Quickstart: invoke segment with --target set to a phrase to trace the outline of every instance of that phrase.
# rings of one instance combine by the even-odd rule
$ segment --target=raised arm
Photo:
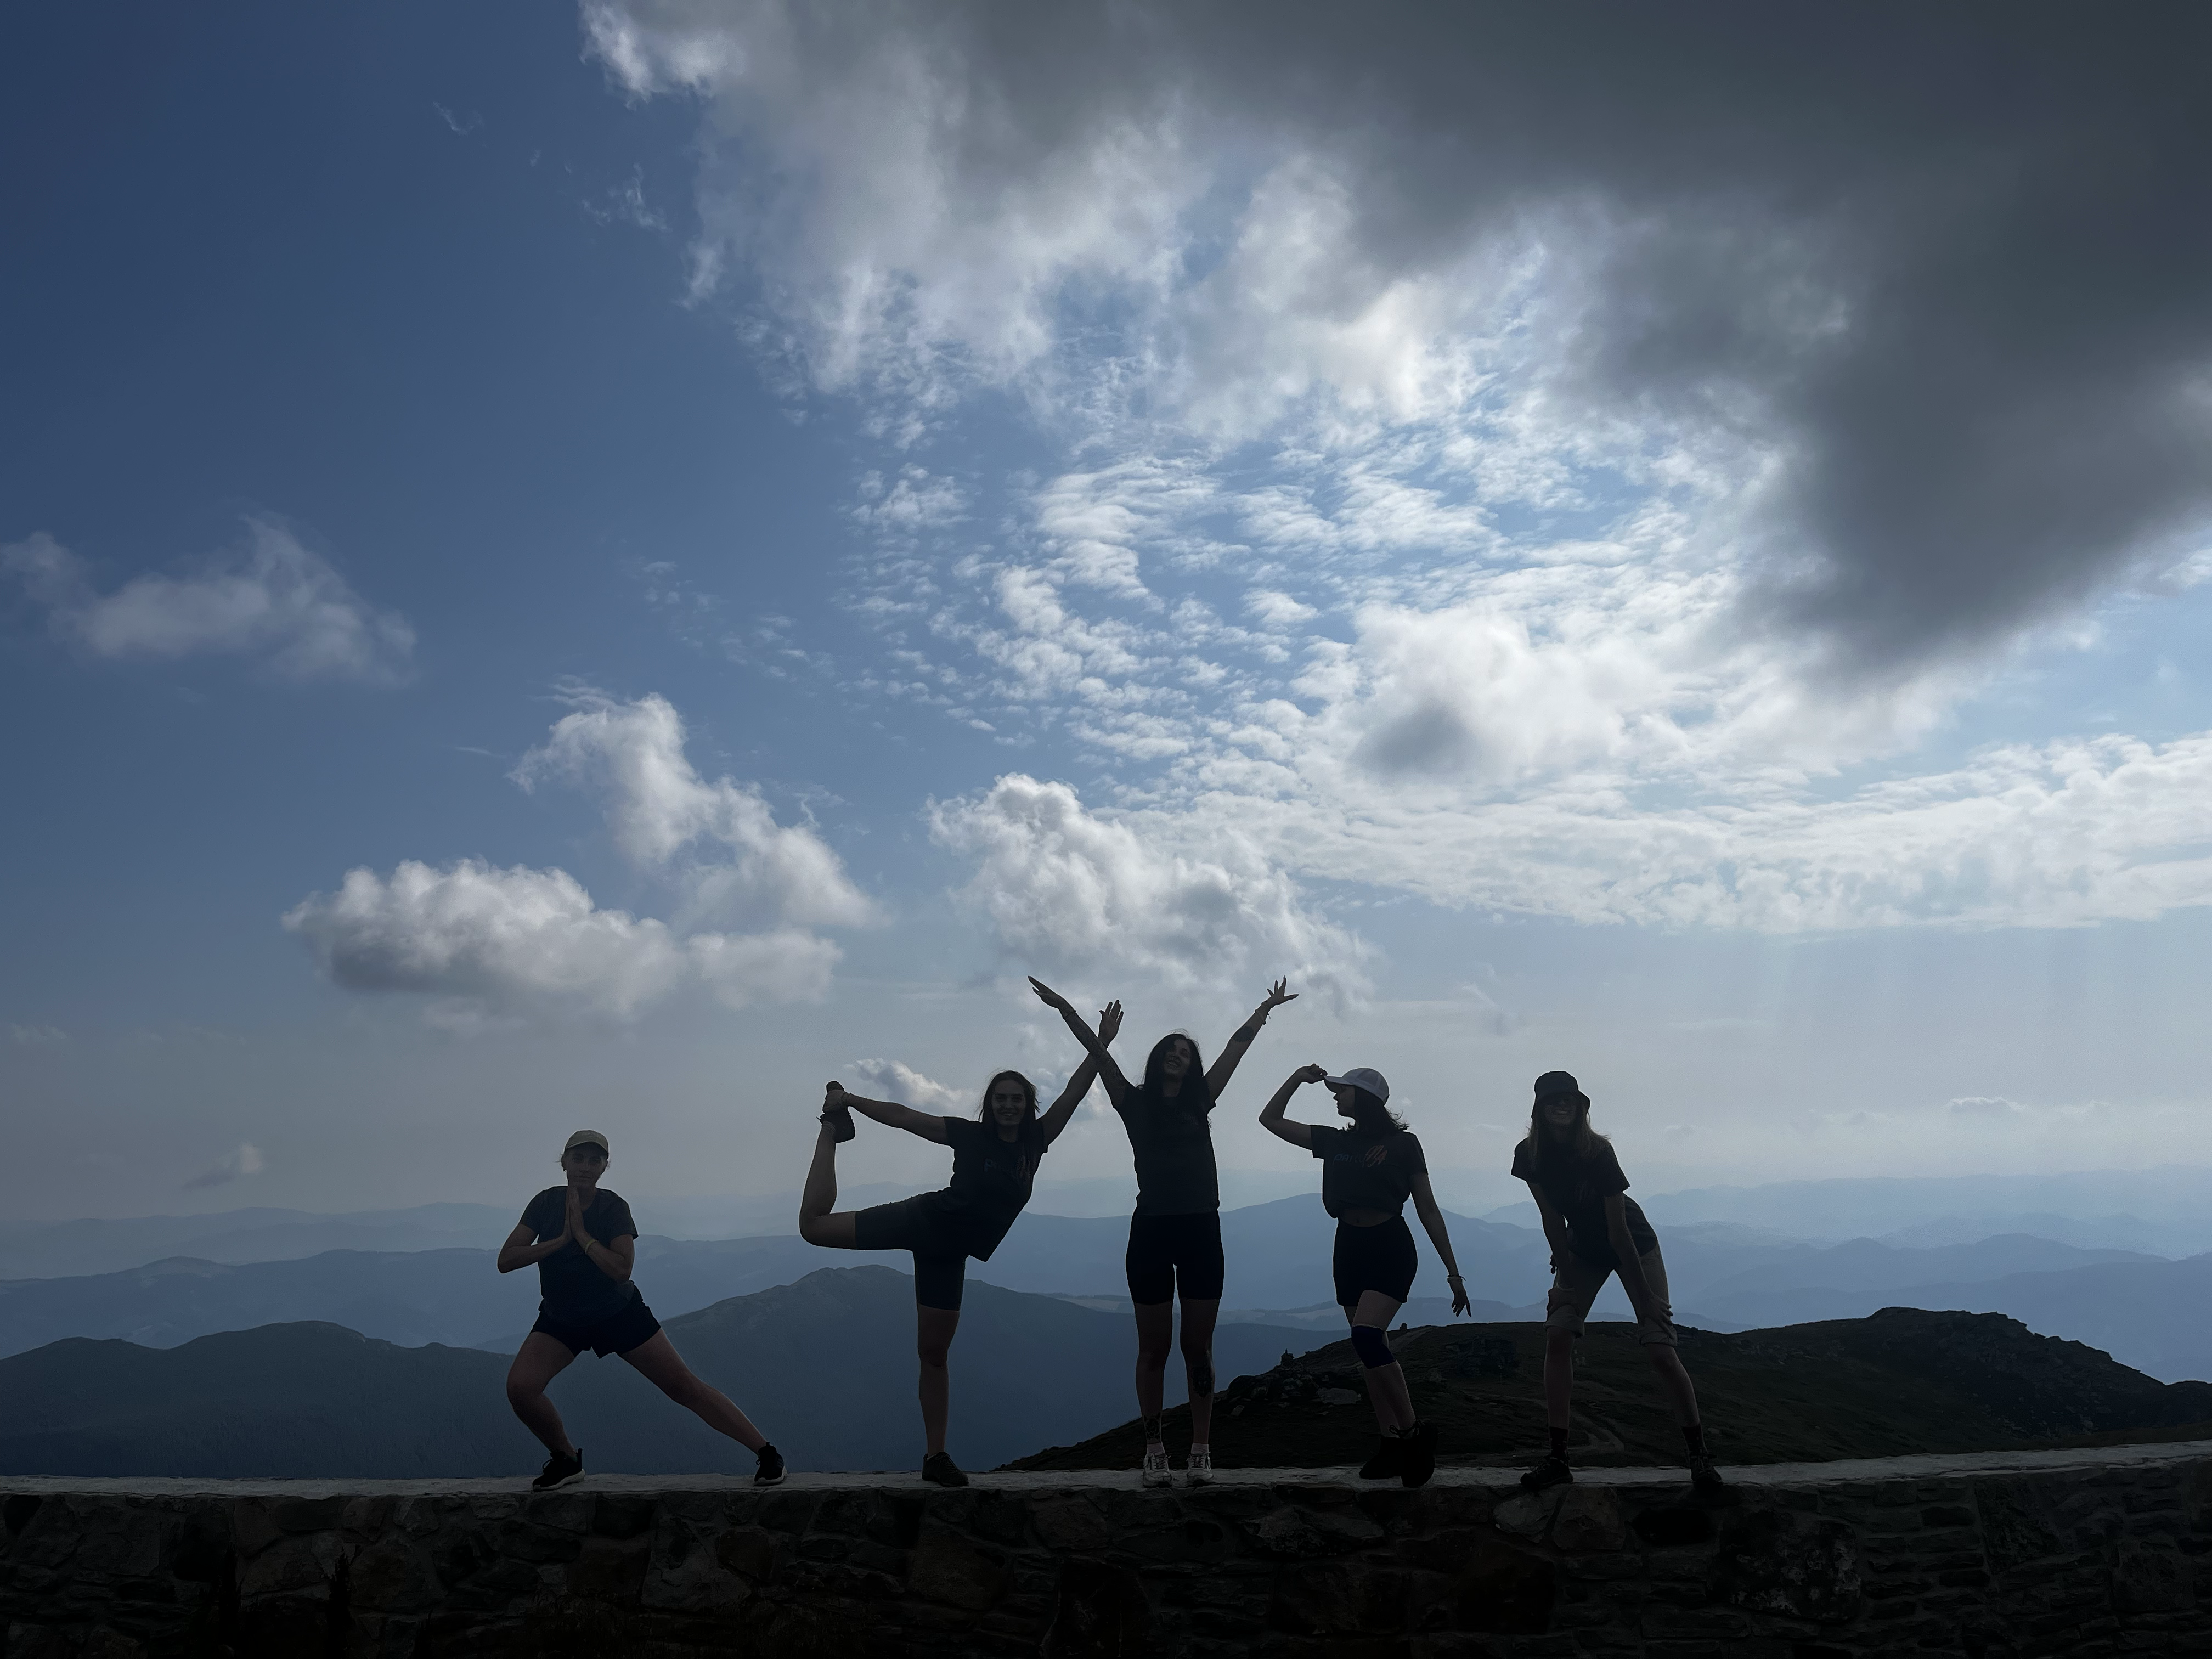
[[[1085,1059],[1048,1110],[1038,1121],[1044,1146],[1049,1146],[1059,1138],[1099,1074],[1099,1063],[1096,1056]],[[1115,1000],[1101,1012],[1097,1028],[1102,1048],[1109,1044],[1118,1033],[1121,1018],[1121,1005]]]
[[[1295,999],[1297,994],[1286,992],[1286,979],[1275,981],[1266,998],[1231,1037],[1206,1077],[1209,1097],[1217,1102],[1237,1068],[1238,1065],[1274,1007]]]
[[[840,1083],[833,1080],[827,1085],[825,1109],[833,1109],[840,1106],[859,1112],[874,1121],[939,1144],[948,1144],[945,1120],[942,1116],[921,1113],[900,1103],[871,1100],[851,1094]]]
[[[1127,1079],[1107,1050],[1106,1043],[1085,1022],[1065,998],[1032,975],[1028,981],[1039,999],[1060,1013],[1066,1025],[1097,1063],[1096,1076],[1103,1081],[1110,1100],[1117,1108],[1126,1106],[1132,1091]],[[1109,1006],[1119,1011],[1119,1001]]]
[[[1435,1200],[1428,1174],[1424,1170],[1413,1175],[1410,1184],[1411,1195],[1418,1215],[1445,1268],[1451,1297],[1451,1312],[1456,1316],[1468,1312],[1471,1307],[1455,1257],[1443,1216]]]
[[[1291,1099],[1304,1084],[1323,1081],[1328,1075],[1325,1066],[1308,1065],[1293,1073],[1275,1092],[1259,1115],[1261,1126],[1278,1137],[1297,1146],[1310,1150],[1312,1144],[1310,1125],[1286,1120],[1284,1114]]]

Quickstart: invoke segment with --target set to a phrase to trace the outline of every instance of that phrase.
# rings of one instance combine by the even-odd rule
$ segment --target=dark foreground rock
[[[951,1493],[878,1477],[812,1476],[767,1493],[730,1481],[602,1477],[543,1496],[500,1483],[251,1483],[0,1481],[0,1621],[6,1659],[175,1655],[861,1656],[928,1654],[1415,1656],[1615,1655],[1830,1659],[1863,1655],[2028,1656],[2212,1651],[2212,1443],[2097,1450],[1920,1458],[1747,1470],[1723,1502],[1700,1502],[1662,1470],[1607,1470],[1533,1498],[1497,1471],[1451,1470],[1423,1492],[1361,1486],[1335,1472],[1245,1471],[1210,1489],[1139,1492],[1128,1477],[1000,1474]]]

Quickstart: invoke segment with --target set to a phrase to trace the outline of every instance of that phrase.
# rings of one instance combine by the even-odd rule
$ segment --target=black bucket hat
[[[1553,1096],[1560,1094],[1571,1095],[1583,1107],[1589,1104],[1587,1096],[1581,1091],[1577,1079],[1570,1073],[1564,1071],[1550,1071],[1536,1079],[1534,1085],[1535,1100],[1540,1103]]]

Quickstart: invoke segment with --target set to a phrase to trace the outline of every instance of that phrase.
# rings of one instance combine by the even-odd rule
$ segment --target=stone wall
[[[1211,1489],[1139,1492],[1130,1476],[996,1475],[951,1493],[887,1477],[809,1476],[769,1492],[728,1480],[599,1477],[542,1496],[503,1482],[373,1483],[0,1480],[0,1620],[6,1659],[200,1655],[861,1656],[924,1654],[1403,1656],[1723,1655],[1760,1659],[2212,1652],[2212,1442],[2185,1445],[1741,1469],[1724,1502],[1702,1503],[1658,1470],[1601,1470],[1537,1498],[1519,1493],[1508,1470],[1447,1470],[1424,1491],[1360,1486],[1337,1471],[1237,1472]]]

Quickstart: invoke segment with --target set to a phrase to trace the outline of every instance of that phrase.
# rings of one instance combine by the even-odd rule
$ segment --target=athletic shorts
[[[1591,1265],[1577,1255],[1569,1255],[1564,1266],[1556,1269],[1546,1323],[1548,1330],[1566,1330],[1577,1338],[1582,1337],[1590,1306],[1614,1269]],[[1666,1273],[1661,1251],[1656,1247],[1639,1256],[1645,1280],[1657,1304],[1658,1324],[1638,1319],[1636,1339],[1642,1345],[1679,1346],[1673,1320]]]
[[[1375,1290],[1401,1304],[1407,1299],[1418,1269],[1418,1252],[1409,1228],[1401,1216],[1375,1226],[1358,1226],[1339,1220],[1333,1254],[1333,1267],[1337,1304],[1348,1309],[1355,1307],[1364,1292]]]
[[[1176,1214],[1132,1214],[1124,1266],[1132,1301],[1141,1306],[1171,1302],[1178,1294],[1188,1300],[1218,1300],[1223,1293],[1224,1263],[1218,1211]]]
[[[855,1243],[862,1249],[906,1249],[912,1252],[917,1306],[957,1312],[962,1304],[967,1252],[915,1197],[861,1210],[854,1213]]]
[[[550,1335],[577,1355],[588,1346],[599,1357],[627,1354],[651,1339],[661,1329],[660,1322],[640,1297],[633,1296],[617,1312],[595,1319],[574,1320],[546,1310],[543,1308],[532,1330]]]

